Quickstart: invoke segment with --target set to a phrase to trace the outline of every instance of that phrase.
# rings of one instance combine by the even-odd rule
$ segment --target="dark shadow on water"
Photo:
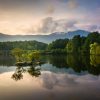
[[[40,65],[43,66],[46,64],[50,64],[50,67],[51,65],[54,70],[56,70],[53,68],[56,68],[60,70],[61,69],[66,69],[66,70],[70,68],[71,69],[72,69],[77,73],[85,72],[86,70],[89,74],[96,75],[100,75],[100,56],[91,55],[87,56],[83,56],[78,54],[74,55],[64,55],[66,56],[62,55],[49,55],[41,56],[40,59],[41,61],[46,62]],[[14,78],[15,76],[15,80],[19,80],[23,78],[23,74],[24,72],[28,72],[31,76],[36,76],[37,78],[40,74],[40,69],[38,69],[36,65],[35,67],[33,66],[28,66],[30,67],[25,68],[27,67],[16,67],[16,70],[12,77]],[[11,55],[7,56],[2,56],[4,55],[0,56],[0,66],[5,66],[3,67],[7,66],[5,67],[10,66],[8,67],[13,66],[15,65],[15,60]]]
[[[10,55],[0,55],[0,66],[5,66],[9,67],[14,65],[16,61],[14,57]]]
[[[88,73],[95,75],[100,75],[100,56],[91,55],[89,56],[81,56],[77,54],[78,55],[66,55],[68,56],[61,55],[57,56],[53,56],[49,55],[51,56],[46,56],[46,58],[51,65],[52,63],[52,66],[62,69],[60,68],[66,68],[66,69],[70,68],[74,70],[75,72],[80,73],[83,71],[88,71]]]

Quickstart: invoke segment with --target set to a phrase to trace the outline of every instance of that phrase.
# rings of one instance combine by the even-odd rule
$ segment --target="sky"
[[[39,34],[43,34],[47,35],[56,32],[65,32],[72,31],[80,29],[90,31],[99,31],[100,33],[100,0],[0,0],[0,32],[5,34],[14,35],[20,34],[21,35],[25,35],[34,34],[32,35]]]

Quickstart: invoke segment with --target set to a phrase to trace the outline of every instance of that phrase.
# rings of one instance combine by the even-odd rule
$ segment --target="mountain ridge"
[[[23,41],[27,40],[25,41],[35,40],[40,42],[49,43],[57,39],[63,39],[67,38],[70,39],[74,37],[76,35],[80,35],[81,37],[84,36],[86,37],[90,32],[83,30],[76,30],[76,31],[62,32],[57,32],[47,35],[11,35],[0,33],[0,42],[11,41]]]

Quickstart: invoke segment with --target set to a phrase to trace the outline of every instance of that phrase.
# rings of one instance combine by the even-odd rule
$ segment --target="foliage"
[[[90,54],[99,55],[100,55],[100,45],[99,44],[95,42],[96,43],[90,44]]]
[[[15,41],[11,42],[0,42],[0,50],[5,51],[5,50],[9,51],[15,48],[19,48],[25,50],[45,50],[47,48],[47,44],[41,42],[33,41]]]
[[[85,42],[83,46],[83,51],[84,53],[88,53],[89,55],[90,49],[90,44],[93,44],[95,42],[100,44],[100,34],[97,32],[93,32],[89,34],[86,38]]]
[[[84,53],[89,54],[90,54],[89,50],[90,51],[93,49],[90,50],[90,45],[93,46],[91,44],[95,43],[95,42],[99,44],[100,44],[100,34],[97,32],[92,32],[94,33],[90,33],[87,37],[81,37],[78,35],[73,37],[73,39],[70,39],[69,42],[68,42],[66,47],[67,53],[79,53],[86,54]],[[99,48],[99,46],[97,46],[96,51],[97,52],[99,53],[96,54],[100,54],[99,51],[100,51]]]
[[[77,35],[73,37],[74,38],[68,41],[70,42],[68,42],[66,47],[67,53],[81,53],[82,49],[82,45],[84,44],[85,38],[86,37],[80,37],[80,35]]]
[[[23,54],[23,50],[19,48],[16,48],[11,51],[12,55],[14,55],[17,61],[21,61],[21,58]]]
[[[28,54],[28,58],[31,60],[29,61],[39,60],[40,54],[40,52],[38,51],[33,51],[35,52],[31,52]]]
[[[67,45],[66,47],[67,53],[72,53],[73,51],[73,44],[71,40],[70,40]]]
[[[92,55],[90,55],[90,64],[94,66],[100,65],[100,56]]]
[[[25,51],[19,48],[16,48],[11,51],[12,55],[14,55],[16,59],[17,62],[26,62],[30,61],[39,60],[40,53],[39,52],[39,51],[34,50],[36,51]]]
[[[68,44],[68,39],[58,39],[54,41],[48,45],[48,50],[61,49],[65,49],[67,42]]]
[[[21,55],[18,56],[18,54],[16,58],[19,59],[20,56],[21,56],[22,59],[26,61],[27,61],[30,57],[32,61],[34,57],[31,57],[34,55],[35,56],[37,54],[35,50],[41,51],[39,52],[42,54],[64,54],[69,53],[67,54],[71,53],[76,54],[74,53],[90,54],[92,53],[93,54],[100,54],[100,47],[98,46],[96,46],[96,48],[93,46],[95,46],[94,43],[97,43],[99,46],[100,42],[100,34],[97,32],[93,32],[91,33],[86,37],[82,37],[79,35],[74,36],[72,39],[58,39],[54,41],[48,45],[47,44],[35,41],[21,41],[17,42],[19,41],[11,42],[0,42],[0,52],[1,52],[0,54],[2,54],[2,51],[6,51],[7,49],[7,51],[12,50],[16,48],[20,48],[20,49],[24,50],[24,53],[21,53]],[[93,47],[96,49],[96,53],[93,53],[94,52],[93,49],[94,51]],[[39,58],[37,57],[35,57],[35,58]]]

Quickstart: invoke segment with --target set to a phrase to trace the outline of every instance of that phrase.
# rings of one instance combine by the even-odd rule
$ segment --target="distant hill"
[[[0,51],[9,51],[15,48],[19,48],[25,50],[45,50],[46,49],[48,45],[45,43],[39,42],[34,40],[32,41],[18,41],[4,42],[0,42]]]
[[[23,41],[27,40],[27,41],[31,40],[35,40],[40,42],[49,43],[57,39],[62,39],[69,38],[69,39],[73,38],[75,35],[86,36],[90,33],[87,31],[81,30],[77,30],[75,31],[71,31],[66,33],[62,32],[56,32],[49,35],[7,35],[0,33],[0,42],[5,41]]]

